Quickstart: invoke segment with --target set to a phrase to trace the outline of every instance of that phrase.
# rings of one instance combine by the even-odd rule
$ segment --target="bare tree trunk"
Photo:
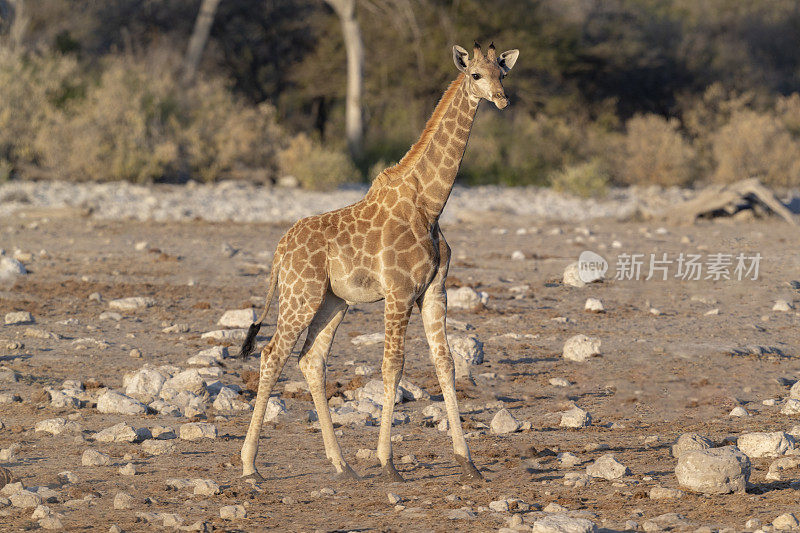
[[[198,15],[184,60],[184,81],[189,82],[194,78],[204,49],[206,45],[214,19],[217,8],[220,0],[202,0],[201,8]]]
[[[25,32],[26,32],[29,20],[24,11],[24,0],[0,0],[0,34],[7,33],[8,37],[7,45],[12,49],[17,49],[21,47]]]
[[[363,43],[360,30],[355,11],[355,0],[325,0],[334,10],[340,19],[347,57],[347,80],[345,117],[346,121],[346,136],[350,153],[355,160],[359,160],[363,154],[363,120],[361,102],[363,79],[363,68],[364,56]]]

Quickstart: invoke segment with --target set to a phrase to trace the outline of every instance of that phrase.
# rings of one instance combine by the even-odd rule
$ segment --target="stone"
[[[285,403],[282,399],[274,397],[270,397],[267,403],[267,407],[265,413],[264,420],[268,422],[274,421],[278,416],[283,415],[287,413],[287,409]]]
[[[588,312],[601,313],[605,311],[604,307],[602,303],[599,299],[595,298],[588,298],[585,303],[584,310]]]
[[[208,423],[187,423],[181,425],[179,431],[180,439],[191,441],[197,440],[205,438],[210,439],[215,439],[217,436],[217,429],[215,425]]]
[[[119,313],[111,311],[104,311],[97,317],[101,320],[109,320],[118,322],[122,320],[123,316]]]
[[[570,468],[577,465],[581,463],[581,461],[579,457],[570,452],[565,452],[557,454],[557,459],[559,463],[562,467]]]
[[[59,517],[55,515],[51,515],[42,518],[38,520],[38,524],[42,529],[51,530],[57,530],[63,528],[63,524]]]
[[[479,365],[483,363],[484,353],[483,344],[474,337],[468,336],[459,336],[453,335],[448,337],[448,342],[454,361],[456,378],[468,377],[471,371],[470,368],[473,365]]]
[[[656,532],[676,530],[679,531],[683,531],[690,526],[690,522],[688,522],[684,516],[673,512],[669,512],[655,517],[642,523],[642,529],[646,532]],[[695,533],[700,533],[698,529]]]
[[[571,385],[570,381],[564,378],[560,377],[555,377],[557,378],[553,378],[549,379],[549,384],[553,386],[560,387],[568,387]]]
[[[788,476],[784,475],[784,471],[797,469],[800,465],[800,458],[792,457],[781,457],[772,462],[765,477],[766,481],[772,481],[793,480],[799,478],[796,471],[793,476]]]
[[[150,428],[151,437],[154,439],[163,440],[169,440],[177,438],[177,436],[173,428],[165,426],[155,426]]]
[[[135,476],[137,472],[136,471],[135,465],[129,462],[118,470],[119,474],[125,476]]]
[[[536,520],[531,530],[534,533],[596,533],[597,527],[592,521],[582,518],[576,518],[563,514],[552,514]]]
[[[591,424],[591,415],[586,411],[576,406],[569,410],[562,412],[560,423],[560,427],[577,428],[587,427]]]
[[[579,262],[573,262],[566,267],[563,273],[562,282],[564,285],[579,288],[583,288],[586,284],[581,278],[579,274]]]
[[[215,410],[220,411],[243,411],[253,409],[250,404],[239,399],[240,397],[239,393],[228,387],[223,386],[212,404]]]
[[[748,412],[744,407],[740,406],[735,406],[731,411],[728,416],[733,417],[745,417],[750,416]]]
[[[772,525],[776,530],[797,530],[800,526],[800,522],[797,518],[793,513],[787,513],[780,515],[773,520]]]
[[[602,478],[608,480],[614,480],[630,474],[629,469],[615,458],[613,454],[605,454],[592,463],[586,466],[586,471],[587,475],[597,478]]]
[[[389,503],[393,505],[398,504],[402,501],[402,498],[398,495],[394,493],[389,492],[388,494],[387,492],[387,496]]]
[[[80,425],[73,421],[68,421],[63,418],[53,418],[37,422],[34,428],[34,432],[45,432],[50,433],[53,435],[58,435],[67,432],[80,432]]]
[[[737,447],[746,455],[751,458],[770,457],[777,457],[792,452],[795,448],[794,439],[789,435],[783,432],[754,432],[741,435],[737,440]]]
[[[509,512],[509,505],[507,500],[503,499],[504,500],[499,500],[491,501],[488,506],[491,511],[498,512]]]
[[[134,498],[130,495],[124,492],[118,492],[115,496],[113,502],[114,509],[121,510],[130,509],[134,507],[136,503]]]
[[[109,308],[122,311],[132,311],[152,307],[156,303],[154,299],[147,297],[128,297],[126,298],[117,299],[109,301]]]
[[[175,444],[170,441],[153,439],[144,440],[141,445],[144,452],[150,455],[159,455],[173,453],[176,447]]]
[[[178,391],[186,391],[198,395],[202,394],[205,390],[205,381],[199,373],[197,369],[191,368],[178,373],[173,376],[164,382],[162,389],[172,389]],[[163,394],[161,399],[166,399]]]
[[[20,508],[35,508],[43,503],[43,498],[38,494],[29,490],[21,489],[8,496],[12,506]]]
[[[221,490],[218,484],[212,480],[206,479],[194,479],[194,488],[193,493],[196,495],[205,496],[209,496],[213,495],[220,494]]]
[[[222,506],[220,509],[220,516],[222,519],[229,520],[244,519],[247,515],[245,507],[242,505],[239,504],[235,505]]]
[[[446,411],[445,407],[444,402],[437,402],[429,405],[425,407],[422,411],[423,417],[432,419],[434,423],[438,422],[446,417]]]
[[[166,528],[177,528],[183,524],[184,520],[180,515],[173,513],[160,513],[160,517],[162,520],[162,525]]]
[[[790,389],[789,394],[790,398],[800,400],[800,380],[796,382],[795,382]]]
[[[222,363],[225,358],[229,356],[227,347],[219,346],[214,346],[214,347],[201,351],[187,360],[187,364],[199,366],[209,366]]]
[[[111,459],[109,455],[103,453],[93,449],[88,449],[84,451],[82,457],[81,462],[83,466],[101,466],[108,465]]]
[[[189,332],[190,328],[188,324],[182,323],[177,323],[163,328],[162,331],[164,333],[184,333]]]
[[[247,329],[231,329],[227,330],[215,330],[203,333],[200,339],[209,339],[220,342],[233,342],[237,343],[243,341],[246,337],[247,333]]]
[[[355,398],[358,400],[369,400],[379,406],[383,405],[383,398],[384,392],[382,379],[373,379],[368,382],[362,387],[355,391]],[[402,392],[398,389],[395,395],[395,404],[402,402],[403,395]]]
[[[468,508],[463,507],[459,509],[453,509],[447,512],[446,517],[450,520],[466,520],[474,518],[476,514]]]
[[[405,379],[401,379],[399,383],[399,388],[405,401],[422,401],[430,399],[430,394],[425,391],[424,390]]]
[[[248,328],[251,324],[255,323],[258,318],[256,312],[251,308],[246,309],[227,310],[218,321],[218,325],[234,328]]]
[[[778,299],[775,303],[772,308],[773,311],[785,312],[789,312],[793,309],[793,305],[786,300]]]
[[[713,447],[713,442],[707,438],[695,433],[687,433],[681,435],[671,449],[672,456],[678,458],[686,452],[694,450],[701,450],[708,449]]]
[[[122,422],[113,426],[104,429],[99,432],[95,433],[93,437],[95,441],[102,442],[137,442],[149,437],[149,431],[145,429],[141,430],[137,430],[126,423]]]
[[[654,500],[674,499],[681,498],[684,494],[684,492],[678,489],[669,488],[663,487],[653,487],[649,492],[649,499]]]
[[[168,377],[161,372],[149,366],[146,366],[138,370],[123,377],[123,384],[125,388],[125,394],[132,397],[146,401],[158,398],[161,390]]]
[[[11,257],[5,256],[0,256],[0,282],[11,282],[19,276],[27,274],[27,271],[21,262]]]
[[[490,424],[491,433],[498,435],[513,433],[519,430],[521,426],[520,422],[510,413],[507,409],[503,408],[495,414]]]
[[[563,484],[568,487],[581,488],[588,487],[591,483],[591,477],[585,474],[578,472],[569,472],[564,475],[564,479]]]
[[[63,471],[58,474],[58,479],[60,483],[65,484],[73,484],[78,483],[79,479],[77,475],[70,471]]]
[[[791,398],[786,400],[781,409],[781,413],[787,415],[795,415],[800,414],[800,400]],[[767,400],[763,401],[766,402]]]
[[[147,407],[140,402],[130,397],[111,390],[107,390],[97,399],[97,410],[102,413],[133,415],[140,415],[147,413]]]
[[[4,319],[5,325],[15,325],[28,324],[36,322],[30,312],[24,311],[19,312],[10,312],[5,315]]]
[[[458,288],[449,288],[446,292],[448,307],[450,309],[474,310],[485,306],[488,301],[488,294],[484,292],[476,291],[470,287],[465,286]]]
[[[594,356],[600,355],[601,341],[595,338],[591,338],[585,335],[579,334],[568,339],[565,343],[563,349],[563,357],[568,360],[578,362],[583,362]]]
[[[679,484],[683,487],[695,492],[707,494],[725,494],[733,492],[744,493],[750,473],[750,459],[735,446],[726,447],[684,451],[680,456],[675,471]]]
[[[514,250],[511,255],[511,259],[514,260],[523,260],[526,258],[525,253],[519,250]]]
[[[755,530],[755,529],[759,529],[761,527],[762,523],[760,519],[754,517],[747,520],[745,524],[745,528]]]
[[[384,343],[385,339],[385,334],[382,332],[374,332],[376,333],[365,334],[359,335],[351,339],[351,343],[357,346],[367,346]]]

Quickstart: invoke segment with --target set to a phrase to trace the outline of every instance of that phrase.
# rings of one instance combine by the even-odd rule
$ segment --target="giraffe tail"
[[[246,358],[251,354],[255,346],[256,336],[260,329],[266,317],[270,307],[278,281],[278,275],[279,265],[283,255],[283,251],[279,245],[274,255],[268,283],[268,290],[264,309],[257,322],[250,324],[247,335],[237,356],[239,358]]]

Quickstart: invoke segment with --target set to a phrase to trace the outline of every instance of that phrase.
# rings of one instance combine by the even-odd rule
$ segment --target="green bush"
[[[597,157],[587,162],[569,166],[552,174],[550,178],[550,184],[554,190],[583,197],[602,197],[607,193],[609,182],[609,174],[603,163]]]

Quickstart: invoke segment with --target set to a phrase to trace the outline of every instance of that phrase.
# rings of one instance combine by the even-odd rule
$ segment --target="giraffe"
[[[326,362],[334,336],[350,304],[385,300],[385,331],[384,354],[381,368],[384,392],[377,451],[382,476],[391,481],[404,481],[393,464],[390,435],[396,390],[403,370],[405,333],[414,304],[419,307],[429,348],[446,407],[456,461],[460,464],[464,482],[484,479],[473,463],[462,430],[455,392],[454,364],[446,338],[446,279],[451,251],[437,223],[453,186],[480,100],[490,100],[501,110],[509,104],[500,80],[513,68],[519,53],[516,49],[497,54],[493,43],[484,54],[476,41],[471,61],[465,48],[453,46],[453,60],[460,73],[445,91],[418,140],[398,163],[380,173],[362,200],[338,210],[304,218],[288,230],[276,247],[269,278],[265,309],[256,323],[251,325],[239,355],[246,358],[253,349],[255,338],[267,314],[275,291],[279,286],[278,316],[275,334],[261,351],[259,384],[253,414],[241,452],[243,476],[263,481],[255,466],[258,441],[269,396],[300,334],[307,329],[307,336],[300,353],[299,366],[307,382],[317,412],[326,454],[339,476],[359,479],[344,458],[335,436],[325,390]]]

